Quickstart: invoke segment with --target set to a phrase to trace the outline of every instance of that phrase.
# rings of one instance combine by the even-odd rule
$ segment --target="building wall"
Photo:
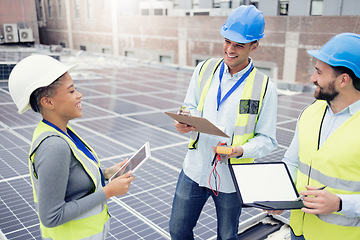
[[[212,57],[222,57],[222,51],[223,39],[219,32],[221,26],[226,20],[227,16],[153,16],[125,15],[123,9],[125,0],[93,1],[94,10],[89,18],[88,14],[87,1],[79,0],[80,16],[75,17],[75,0],[63,0],[63,18],[58,18],[57,13],[57,1],[52,2],[54,11],[51,19],[47,17],[47,26],[41,29],[42,44],[63,44],[75,50],[86,49],[86,51],[132,57],[149,61],[162,61],[183,66],[194,66],[200,61]],[[276,78],[280,81],[290,83],[297,83],[306,85],[314,69],[314,61],[307,53],[307,49],[318,49],[335,34],[343,32],[351,32],[360,33],[359,16],[308,16],[311,0],[291,0],[289,11],[294,16],[269,16],[265,14],[266,25],[265,32],[266,37],[260,41],[260,46],[252,55],[256,66],[269,73],[271,77]],[[340,0],[325,0],[329,4],[338,5]],[[259,8],[266,8],[267,6],[264,1],[259,1]],[[342,0],[344,7],[353,0]],[[296,12],[294,8],[305,9],[300,12]],[[278,0],[270,0],[274,5]],[[64,10],[67,5],[69,10]]]
[[[3,24],[16,23],[19,28],[31,28],[32,30],[35,43],[40,43],[39,36],[38,25],[37,21],[36,8],[35,0],[0,0],[0,35],[3,35]]]
[[[350,16],[353,15],[359,15],[360,11],[360,5],[358,0],[343,0],[343,6],[341,8],[341,13],[339,14],[344,15]]]
[[[310,4],[311,0],[291,0],[289,3],[289,10],[288,15],[291,16],[308,16],[310,13]]]
[[[145,60],[160,61],[160,57],[166,57],[171,63],[190,66],[195,66],[196,62],[212,57],[221,57],[223,40],[219,32],[220,27],[226,21],[226,17],[202,16],[173,17],[169,16],[117,16],[117,27],[114,31],[109,16],[100,12],[92,19],[87,19],[86,15],[79,18],[71,17],[73,46],[74,50],[80,50],[80,46],[85,46],[87,51],[98,52],[104,52],[122,56],[129,56]],[[260,46],[252,55],[256,66],[268,69],[273,72],[272,77],[277,76],[279,81],[291,83],[309,84],[308,81],[314,69],[314,60],[307,54],[306,50],[319,48],[334,35],[343,32],[351,32],[360,33],[359,16],[327,16],[323,17],[313,16],[266,16],[265,38],[260,41]],[[47,38],[42,40],[44,44],[59,44],[59,40],[67,39],[68,35],[64,24],[59,20],[48,21],[47,28],[42,29],[43,33]],[[107,51],[102,50],[107,47]]]
[[[261,10],[265,16],[277,16],[279,11],[279,0],[268,0],[266,1],[259,1],[259,6],[258,6]]]

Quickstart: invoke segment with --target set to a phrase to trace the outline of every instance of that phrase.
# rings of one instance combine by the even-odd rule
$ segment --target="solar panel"
[[[152,157],[138,171],[128,194],[110,199],[108,203],[109,211],[112,216],[111,229],[107,239],[169,239],[168,226],[173,196],[177,180],[187,148],[188,136],[179,134],[175,129],[173,120],[163,114],[164,110],[175,112],[182,104],[192,73],[191,71],[148,66],[111,64],[88,61],[71,74],[79,91],[83,93],[83,118],[72,120],[71,125],[98,153],[103,167],[108,167],[128,157],[145,142],[149,141],[152,148]],[[32,191],[28,170],[28,151],[33,131],[41,117],[30,111],[22,115],[18,115],[9,95],[6,85],[1,85],[0,96],[0,230],[7,239],[41,239],[38,220],[33,204]],[[312,103],[312,96],[305,94],[297,96],[279,96],[278,132],[279,148],[270,155],[257,161],[269,161],[280,160],[291,141],[298,115],[307,102]],[[196,239],[216,239],[216,215],[213,201],[209,199],[204,208],[194,232]],[[243,209],[240,222],[262,213],[262,211],[254,208]],[[7,58],[0,53],[0,59]],[[283,216],[289,217],[286,211]],[[66,61],[66,56],[61,59]]]

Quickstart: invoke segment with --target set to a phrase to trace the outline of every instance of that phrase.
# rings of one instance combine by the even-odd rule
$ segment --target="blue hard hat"
[[[353,71],[356,76],[360,79],[360,35],[353,33],[342,33],[337,35],[332,38],[324,45],[318,50],[308,50],[309,54],[319,60],[326,63],[331,66],[335,67],[340,66],[348,68]]]
[[[259,40],[265,36],[264,34],[265,22],[264,17],[262,12],[258,10],[255,6],[252,5],[248,6],[242,5],[235,10],[228,18],[225,24],[221,27],[220,32],[223,37],[230,40],[234,42],[242,43],[246,43],[254,41]]]

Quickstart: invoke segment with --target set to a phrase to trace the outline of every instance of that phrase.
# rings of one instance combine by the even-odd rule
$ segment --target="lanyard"
[[[221,97],[221,83],[223,75],[224,69],[224,61],[223,61],[220,68],[219,77],[219,86],[217,96],[217,111],[218,111],[220,106],[240,85],[249,75],[253,68],[253,64],[252,61],[250,67],[243,75],[224,96],[222,100]]]
[[[79,150],[81,150],[86,156],[92,160],[97,164],[98,164],[98,162],[94,155],[91,152],[81,140],[69,129],[68,128],[68,133],[66,133],[63,131],[58,127],[52,123],[44,119],[42,121],[46,124],[52,127],[58,131],[62,133],[72,140]],[[99,173],[100,171],[101,177],[102,185],[105,186],[105,182],[103,174],[100,168],[99,169]]]

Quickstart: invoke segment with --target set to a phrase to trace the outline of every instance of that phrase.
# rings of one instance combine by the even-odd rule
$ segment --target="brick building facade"
[[[42,9],[37,8],[38,18],[40,10],[44,19],[38,19],[39,27],[39,34],[40,43],[49,45],[58,44],[76,51],[82,50],[151,61],[175,64],[181,66],[194,66],[200,61],[214,56],[221,58],[223,39],[219,32],[221,26],[226,20],[227,16],[123,16],[121,9],[127,1],[121,0],[98,1],[70,0],[56,0],[52,1],[43,1],[44,5]],[[260,46],[252,55],[255,65],[279,83],[295,83],[308,86],[310,77],[314,69],[314,60],[307,54],[306,50],[319,48],[334,35],[343,32],[351,32],[360,33],[360,16],[265,16],[266,25],[265,30],[266,37],[260,41]],[[18,13],[22,8],[26,12],[31,10],[34,16],[33,8],[23,8],[18,4]],[[2,6],[6,3],[11,4],[9,0],[1,0]],[[13,2],[35,2],[29,1],[10,1]],[[4,23],[4,19],[0,18],[0,24]]]
[[[98,11],[92,20],[83,15],[78,18],[71,17],[71,39],[73,49],[94,52],[99,52],[154,61],[159,61],[176,64],[183,66],[194,66],[200,61],[213,56],[221,57],[223,39],[219,32],[221,26],[226,21],[226,17],[218,16],[186,16],[182,17],[160,16],[116,16],[116,24],[113,25],[111,20],[114,16],[110,17],[106,8],[102,11]],[[260,46],[252,55],[256,66],[262,69],[274,78],[287,83],[297,83],[307,85],[314,68],[314,60],[307,54],[306,50],[319,48],[334,35],[343,32],[351,32],[360,33],[360,16],[328,16],[324,17],[312,16],[266,16],[265,38],[261,40]],[[69,34],[64,20],[57,19],[49,22],[45,28],[40,29],[42,44],[62,44],[69,48]]]

